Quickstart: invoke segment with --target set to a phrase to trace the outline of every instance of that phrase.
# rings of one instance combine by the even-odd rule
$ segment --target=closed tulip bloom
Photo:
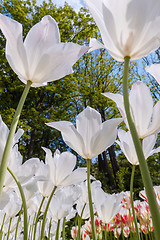
[[[6,45],[6,56],[9,63],[11,67],[18,76],[20,80],[26,84],[29,79],[32,83],[32,86],[35,87],[46,85],[46,83],[59,79],[73,72],[72,68],[73,64],[89,49],[87,47],[72,43],[64,43],[60,42],[60,35],[57,23],[51,16],[44,16],[40,22],[35,25],[31,28],[23,43],[22,29],[22,25],[18,22],[4,15],[0,14],[0,28],[7,40]]]
[[[104,46],[94,39],[93,38],[89,47],[93,47],[93,50],[102,47],[106,48],[112,57],[118,61],[124,61],[124,56],[129,56],[132,60],[136,60],[141,58],[147,55],[151,52],[157,49],[160,45],[160,11],[159,13],[160,5],[160,1],[154,0],[150,1],[150,0],[98,0],[100,1],[92,0],[85,0],[86,4],[88,7],[100,31],[104,45]]]
[[[102,123],[101,116],[97,111],[90,107],[88,107],[79,114],[78,115],[76,119],[76,129],[74,126],[71,122],[67,121],[63,121],[47,123],[47,125],[61,131],[62,136],[65,143],[81,156],[86,159],[91,159],[96,156],[102,152],[107,148],[113,144],[116,138],[117,134],[117,127],[122,121],[122,119],[120,118],[108,120]]]
[[[130,107],[132,117],[137,130],[138,135],[140,139],[142,139],[146,137],[156,133],[160,131],[160,101],[158,101],[153,107],[153,101],[149,88],[143,82],[139,81],[133,84],[133,85],[129,95]],[[125,112],[123,100],[123,96],[121,94],[107,93],[103,93],[103,95],[113,100],[116,104],[125,120],[124,120],[128,127],[128,123],[125,117],[126,117]]]

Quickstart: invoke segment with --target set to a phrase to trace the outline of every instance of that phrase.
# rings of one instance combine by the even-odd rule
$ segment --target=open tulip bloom
[[[122,122],[122,118],[120,118],[108,120],[102,123],[101,116],[97,111],[90,107],[87,107],[87,108],[77,115],[76,122],[76,129],[74,126],[71,122],[67,121],[61,121],[57,122],[45,123],[49,126],[61,131],[62,136],[65,143],[76,152],[81,156],[86,159],[91,159],[101,153],[106,149],[113,144],[116,138],[117,134],[117,126]]]
[[[18,22],[4,15],[0,14],[0,28],[7,40],[6,45],[6,56],[9,63],[11,67],[18,76],[20,80],[26,84],[29,79],[32,83],[32,87],[37,87],[45,85],[49,82],[59,79],[69,74],[73,73],[72,67],[77,60],[88,50],[88,47],[82,46],[72,43],[60,43],[60,35],[57,23],[51,16],[44,16],[40,22],[35,25],[31,28],[23,43],[22,29],[22,25]]]
[[[120,147],[127,159],[132,165],[139,165],[139,163],[136,152],[135,148],[130,132],[125,132],[125,131],[120,129],[118,132],[118,136],[120,141],[116,140],[117,144],[119,144]],[[154,146],[156,142],[157,136],[157,134],[156,134],[149,136],[143,139],[142,144],[142,146],[145,158],[146,159],[153,154],[156,153],[160,152],[160,147],[153,149]]]
[[[131,60],[136,60],[141,58],[147,55],[151,52],[156,50],[160,45],[160,2],[156,0],[151,1],[149,0],[109,0],[85,0],[86,4],[88,7],[100,31],[101,35],[104,45],[99,42],[95,39],[91,39],[90,45],[91,49],[89,50],[94,50],[100,48],[106,48],[112,57],[118,61],[124,61],[124,57],[129,56]]]
[[[160,131],[160,102],[159,100],[153,108],[153,100],[149,89],[143,82],[139,81],[135,82],[137,83],[134,83],[130,92],[129,97],[131,113],[134,122],[140,139],[142,139],[146,137],[156,133]],[[123,96],[119,94],[109,93],[103,93],[104,96],[113,100],[117,105],[122,115],[125,119],[124,120],[128,127],[128,123],[127,121],[124,107]]]

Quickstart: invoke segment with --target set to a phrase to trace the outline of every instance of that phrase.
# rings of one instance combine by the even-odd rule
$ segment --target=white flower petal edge
[[[153,64],[150,66],[148,66],[144,69],[153,76],[158,83],[159,85],[160,83],[160,64]]]
[[[6,45],[6,56],[9,63],[11,67],[15,72],[18,76],[21,81],[26,84],[29,79],[34,84],[30,85],[34,87],[44,86],[49,82],[57,80],[69,74],[73,73],[72,67],[75,63],[89,48],[85,46],[81,46],[77,44],[71,43],[60,43],[60,36],[58,26],[55,20],[50,16],[44,16],[41,21],[32,27],[28,33],[23,44],[22,31],[22,25],[16,21],[4,15],[0,14],[0,28],[7,40]]]
[[[83,155],[84,147],[84,143],[82,137],[78,132],[72,123],[67,121],[61,121],[59,122],[54,122],[46,123],[46,125],[47,125],[60,131],[61,131],[62,136],[65,143],[81,156]]]
[[[105,46],[96,39],[94,38],[90,38],[89,47],[91,48],[88,50],[88,54],[89,53],[93,51],[101,48],[105,48]]]

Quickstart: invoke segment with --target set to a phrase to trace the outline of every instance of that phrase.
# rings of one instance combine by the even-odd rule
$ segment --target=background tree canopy
[[[53,152],[57,149],[61,151],[70,150],[64,143],[59,132],[46,126],[45,123],[53,121],[64,120],[75,122],[76,115],[82,111],[87,106],[93,107],[100,112],[103,121],[115,117],[119,117],[120,115],[118,110],[113,102],[101,95],[102,92],[122,93],[122,78],[123,64],[116,61],[110,57],[106,50],[97,50],[89,54],[87,52],[74,66],[74,73],[60,80],[50,83],[45,87],[35,88],[31,88],[20,118],[19,127],[23,128],[25,132],[19,147],[25,161],[32,157],[38,157],[44,160],[44,153],[40,146],[49,147]],[[19,22],[23,25],[23,32],[25,37],[30,28],[35,24],[40,21],[43,16],[50,15],[57,21],[59,27],[62,42],[72,42],[84,45],[88,45],[90,37],[95,37],[101,41],[100,34],[94,22],[87,9],[83,8],[77,13],[67,4],[63,7],[58,7],[50,0],[47,4],[45,1],[38,7],[35,0],[0,0],[0,12],[10,17]],[[93,158],[92,173],[97,179],[101,180],[104,189],[109,192],[113,192],[125,190],[129,190],[129,182],[131,171],[131,166],[122,153],[117,145],[113,145],[94,160]],[[24,84],[19,80],[8,64],[5,55],[5,39],[1,32],[0,35],[0,111],[3,121],[10,127],[11,122],[20,97],[24,88]],[[160,160],[158,154],[148,160],[151,171],[153,182],[155,185],[160,183]],[[137,67],[137,63],[131,63],[130,78],[130,84],[134,81],[140,78],[143,74]],[[159,85],[152,81],[145,74],[145,80],[149,83],[155,100],[159,99]],[[135,189],[139,192],[143,187],[140,175],[139,169],[137,166],[135,180]],[[159,62],[159,50],[154,55],[144,59],[143,64],[149,64],[155,61]],[[77,167],[83,166],[87,163],[78,156]]]

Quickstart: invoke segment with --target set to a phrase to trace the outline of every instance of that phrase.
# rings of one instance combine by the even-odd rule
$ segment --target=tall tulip
[[[101,116],[97,111],[90,107],[88,107],[78,115],[76,119],[76,129],[71,122],[66,121],[46,123],[49,126],[57,129],[61,132],[64,142],[81,156],[87,160],[87,176],[88,194],[90,210],[91,221],[93,236],[93,240],[96,240],[96,232],[94,222],[94,214],[93,210],[91,192],[90,177],[90,173],[91,159],[96,156],[102,152],[111,145],[113,144],[117,135],[117,128],[122,120],[121,118],[108,120],[102,123]]]
[[[13,119],[5,148],[3,153],[2,162],[0,168],[0,196],[1,194],[4,180],[7,167],[7,164],[14,135],[23,106],[31,86],[36,87],[43,86],[50,82],[61,78],[73,72],[72,67],[74,63],[78,60],[85,51],[87,51],[88,47],[84,47],[73,43],[60,43],[60,36],[58,26],[55,20],[50,16],[44,16],[40,22],[35,25],[31,28],[23,43],[22,29],[22,25],[18,22],[4,15],[0,14],[0,29],[4,35],[6,39],[6,57],[10,65],[13,70],[18,76],[21,81],[26,84],[24,91],[18,105]]]

